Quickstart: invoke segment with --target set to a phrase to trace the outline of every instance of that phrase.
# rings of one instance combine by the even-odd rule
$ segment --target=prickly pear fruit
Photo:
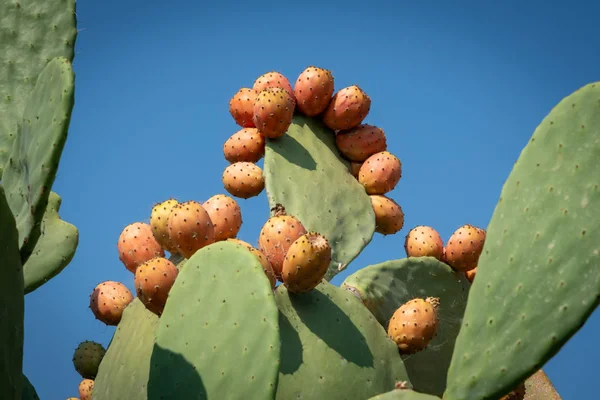
[[[177,254],[177,248],[170,238],[168,228],[168,218],[174,206],[178,204],[177,200],[171,198],[155,205],[152,210],[150,220],[150,224],[155,239],[162,247],[165,250],[172,254]]]
[[[253,120],[253,112],[254,102],[257,94],[253,89],[247,88],[242,88],[230,99],[229,106],[229,111],[237,124],[242,127],[247,128],[251,128],[255,126]]]
[[[358,181],[365,187],[367,194],[384,194],[389,192],[395,188],[401,177],[402,173],[402,166],[400,160],[390,152],[386,151],[382,151],[372,155],[365,160],[359,171]]]
[[[77,372],[85,379],[95,379],[98,371],[98,368],[106,352],[105,348],[99,343],[91,341],[85,341],[80,343],[76,349],[75,349],[72,361]]]
[[[486,230],[467,224],[457,229],[452,235],[445,246],[446,252],[446,262],[455,270],[464,272],[473,269],[477,266],[478,260],[483,248],[486,236]]]
[[[305,293],[315,288],[322,280],[326,273],[331,260],[331,248],[326,238],[317,232],[310,232],[301,236],[290,245],[283,262],[281,277],[284,284],[290,293]]]
[[[227,240],[244,246],[253,254],[258,258],[269,281],[271,285],[272,289],[274,289],[276,284],[276,279],[271,265],[267,259],[264,254],[250,244],[246,242],[239,239],[233,238],[227,239]]]
[[[323,112],[327,107],[331,99],[334,92],[334,78],[329,70],[312,66],[308,66],[299,76],[295,84],[294,91],[294,95],[296,99],[298,111],[308,116],[315,116]]]
[[[371,200],[375,215],[376,224],[375,231],[381,234],[386,235],[394,234],[401,230],[404,224],[404,214],[402,209],[394,200],[382,195],[370,195]]]
[[[385,133],[381,128],[372,125],[362,124],[354,128],[348,130],[340,131],[335,136],[337,148],[344,157],[352,161],[363,162],[372,155],[387,150],[387,143]]]
[[[224,240],[236,237],[242,225],[242,217],[241,210],[237,202],[231,197],[222,194],[218,194],[211,197],[201,205],[208,214],[214,226],[214,234],[215,242]]]
[[[97,285],[90,296],[90,307],[96,319],[110,326],[116,326],[120,322],[123,311],[128,304],[133,300],[133,296],[131,292],[126,286],[119,282],[111,281],[106,281]]]
[[[282,281],[281,275],[285,256],[292,243],[307,232],[301,222],[295,216],[287,215],[283,206],[278,205],[273,209],[274,215],[268,219],[261,229],[258,242],[259,249],[266,257],[273,269],[276,278]]]
[[[265,137],[259,132],[257,128],[244,128],[235,133],[224,143],[223,150],[226,160],[231,163],[240,162],[249,162],[256,163],[264,156],[265,150]]]
[[[355,127],[361,124],[370,111],[371,103],[371,99],[362,89],[354,85],[339,90],[333,97],[324,112],[323,117],[323,121],[326,126],[333,130],[347,130]]]
[[[468,281],[472,283],[473,283],[474,280],[476,275],[477,267],[474,268],[465,272],[465,275]]]
[[[222,181],[226,190],[232,195],[239,198],[247,199],[258,195],[263,191],[265,184],[262,169],[254,163],[246,162],[237,162],[230,165],[224,170],[222,177]]]
[[[137,296],[146,307],[150,311],[160,316],[163,311],[168,298],[168,294],[176,279],[178,274],[177,268],[172,262],[165,258],[161,257],[156,257],[139,266],[136,271],[134,280]]]
[[[94,380],[88,379],[83,379],[80,383],[78,388],[79,394],[79,400],[91,400],[92,398],[92,392],[94,385]]]
[[[287,92],[294,103],[295,103],[295,99],[294,92],[289,81],[285,76],[278,72],[272,71],[264,74],[257,78],[254,83],[253,89],[257,94],[268,88],[278,88],[283,89]]]
[[[526,391],[526,387],[524,382],[521,382],[516,388],[500,399],[498,400],[523,400],[525,399]]]
[[[195,201],[187,201],[174,206],[168,220],[168,224],[169,236],[172,242],[177,248],[178,253],[184,257],[189,258],[198,250],[215,242],[215,233],[213,224],[207,211],[203,208],[201,204]]]
[[[354,177],[358,179],[359,172],[361,167],[363,163],[361,162],[357,162],[351,161],[349,166],[350,172]]]
[[[402,354],[414,354],[426,348],[430,342],[436,335],[439,322],[436,310],[439,304],[439,298],[428,297],[427,299],[416,298],[407,302],[398,308],[394,313],[389,323],[388,330],[388,335],[398,346]]]
[[[422,226],[417,226],[409,231],[405,238],[404,248],[408,257],[421,257],[430,256],[442,261],[444,250],[443,241],[439,233],[432,227],[420,225]]]
[[[150,259],[157,256],[164,256],[165,254],[161,246],[154,237],[151,226],[145,223],[137,222],[126,226],[120,235],[117,245],[120,259],[128,270],[134,273],[137,266]]]
[[[272,87],[259,92],[254,103],[253,114],[253,120],[256,127],[266,138],[275,139],[284,135],[291,124],[294,112],[295,106],[293,99],[284,88]]]

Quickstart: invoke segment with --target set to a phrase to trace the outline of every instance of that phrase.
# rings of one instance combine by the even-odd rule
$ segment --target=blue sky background
[[[222,153],[223,142],[238,129],[228,112],[228,100],[241,87],[250,87],[257,76],[276,69],[293,81],[308,64],[332,69],[337,89],[357,83],[374,101],[366,122],[385,128],[389,149],[403,161],[403,178],[390,196],[400,203],[406,214],[405,228],[395,236],[378,236],[335,283],[362,266],[404,257],[403,238],[410,228],[421,224],[434,226],[446,241],[453,231],[466,222],[486,228],[506,177],[536,126],[558,101],[583,85],[599,79],[600,39],[597,30],[599,3],[579,1],[510,1],[330,2],[326,4],[309,1],[284,6],[281,2],[220,2],[220,6],[193,1],[79,1],[79,29],[76,59],[76,102],[69,136],[54,189],[64,198],[60,215],[80,229],[80,245],[74,260],[59,276],[26,297],[25,371],[43,400],[62,399],[76,395],[80,379],[70,360],[77,344],[86,339],[108,344],[114,330],[95,320],[88,307],[90,294],[96,284],[106,280],[119,280],[133,290],[133,275],[119,262],[116,244],[121,230],[132,221],[148,222],[152,204],[170,198],[203,201],[216,193],[225,193],[220,176],[227,164]],[[596,368],[600,355],[597,343],[600,317],[596,312],[578,334],[544,368],[564,399],[591,399],[597,397]],[[265,192],[253,199],[240,200],[244,221],[239,237],[254,244],[269,212]]]

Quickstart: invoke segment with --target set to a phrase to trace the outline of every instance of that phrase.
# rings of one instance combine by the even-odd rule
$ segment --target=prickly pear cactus
[[[600,302],[600,248],[598,238],[600,230],[600,108],[600,82],[585,86],[561,101],[541,123],[522,152],[502,190],[499,201],[487,230],[487,236],[474,283],[471,288],[462,326],[456,342],[453,358],[448,374],[448,387],[445,394],[445,400],[496,398],[504,394],[538,369],[579,329]]]
[[[29,380],[24,374],[23,376],[23,383],[21,395],[21,400],[40,400],[40,399],[35,389],[35,388]]]
[[[411,390],[403,389],[395,389],[395,390],[375,396],[368,400],[440,400],[440,398],[435,396],[422,393]]]

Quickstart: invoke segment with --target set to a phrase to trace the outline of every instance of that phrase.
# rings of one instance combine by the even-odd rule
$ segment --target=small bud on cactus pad
[[[367,194],[384,194],[389,192],[395,188],[401,177],[402,173],[402,166],[400,160],[388,151],[384,151],[373,154],[365,160],[359,171],[358,181],[365,187]]]
[[[294,92],[289,81],[285,76],[278,72],[272,71],[264,74],[257,78],[254,83],[253,89],[257,94],[269,88],[278,88],[283,89],[287,92],[294,103],[295,103],[295,99]]]
[[[363,163],[361,162],[357,162],[351,161],[349,166],[350,172],[354,177],[358,179],[359,172],[361,167]]]
[[[523,400],[525,399],[526,391],[526,387],[524,382],[521,382],[517,387],[506,395],[499,399],[500,400]]]
[[[386,137],[384,132],[381,128],[371,125],[363,124],[349,130],[339,131],[335,136],[337,148],[343,156],[349,160],[354,161],[363,162],[372,155],[379,152],[386,151],[387,147]]]
[[[211,197],[201,205],[208,214],[213,224],[215,241],[220,241],[236,237],[242,225],[242,217],[241,210],[236,200],[228,196],[222,194],[218,194]]]
[[[371,105],[371,99],[364,91],[357,86],[349,86],[338,91],[331,100],[323,115],[323,121],[326,126],[333,130],[347,130],[359,126],[369,113]]]
[[[253,112],[254,102],[257,94],[253,89],[247,88],[242,88],[230,99],[229,106],[229,111],[237,124],[242,127],[247,128],[251,128],[255,126],[253,120]]]
[[[425,256],[433,257],[441,261],[442,261],[444,249],[443,241],[439,233],[434,228],[427,226],[417,226],[409,231],[405,238],[404,248],[408,257],[427,257]]]
[[[188,201],[174,206],[168,220],[169,235],[172,242],[176,245],[179,254],[188,259],[197,251],[202,248],[215,242],[215,235],[214,226],[207,211],[203,208],[201,204],[195,201]]]
[[[106,352],[105,348],[99,343],[91,341],[85,341],[80,343],[74,352],[72,361],[77,372],[85,379],[94,379],[97,374],[99,366]]]
[[[381,234],[386,235],[394,234],[401,230],[404,224],[404,214],[402,208],[393,200],[383,195],[370,195],[372,204],[375,214],[376,224],[375,231]]]
[[[284,259],[290,246],[296,240],[307,232],[301,222],[295,216],[286,215],[285,209],[281,205],[277,205],[273,210],[275,214],[265,222],[260,232],[258,243],[259,249],[266,257],[273,269],[276,278],[282,281],[281,276]]]
[[[262,169],[254,163],[246,162],[237,162],[230,165],[224,170],[222,177],[222,181],[227,192],[236,197],[246,199],[257,196],[263,191],[265,184]]]
[[[253,120],[257,129],[267,138],[274,139],[281,137],[285,134],[292,122],[295,106],[293,99],[285,89],[273,87],[259,92],[254,103],[253,114]]]
[[[315,116],[322,113],[327,107],[331,99],[334,92],[334,78],[329,70],[312,66],[308,66],[299,76],[295,84],[294,91],[294,95],[296,99],[298,111],[308,116]]]
[[[168,218],[174,206],[178,204],[178,201],[174,199],[169,199],[165,201],[157,204],[153,207],[150,219],[150,224],[154,236],[156,240],[162,247],[165,250],[172,254],[177,254],[177,249],[175,244],[171,241],[168,230]]]
[[[129,289],[120,282],[110,281],[106,281],[97,285],[90,296],[90,307],[96,319],[110,326],[116,326],[120,321],[125,307],[133,300],[133,296]]]
[[[477,267],[474,268],[465,272],[465,275],[468,281],[472,283],[473,283],[474,280],[476,275]]]
[[[240,162],[249,162],[256,163],[264,156],[265,150],[265,137],[255,128],[245,128],[235,133],[224,143],[223,150],[225,159],[231,163]]]
[[[178,273],[177,267],[173,263],[167,259],[162,257],[156,257],[139,266],[136,271],[134,280],[137,296],[146,307],[150,311],[159,316],[162,314],[167,301],[169,292],[177,277]]]
[[[486,230],[468,224],[461,227],[454,232],[448,241],[445,247],[446,253],[446,262],[455,270],[464,272],[473,269],[477,266],[479,257],[483,249],[486,236]]]
[[[310,232],[301,236],[292,243],[287,252],[283,263],[281,276],[283,283],[290,293],[305,293],[310,291],[316,287],[322,280],[326,273],[331,260],[331,248],[326,238],[318,233],[314,232]]]
[[[80,383],[78,388],[79,394],[79,399],[82,400],[91,400],[92,398],[92,392],[94,385],[94,380],[88,379],[83,379]]]
[[[155,238],[150,225],[145,223],[137,222],[126,226],[120,235],[117,245],[120,259],[128,270],[134,273],[137,266],[150,259],[157,256],[165,256],[164,250]]]
[[[389,323],[388,330],[388,335],[398,346],[402,354],[414,354],[426,348],[431,341],[436,335],[439,322],[436,309],[439,305],[439,299],[430,297],[424,300],[419,298],[411,300],[404,304],[395,311]]]
[[[248,243],[239,239],[232,238],[227,240],[241,245],[247,248],[250,252],[256,256],[261,264],[266,275],[271,285],[272,289],[275,289],[276,279],[271,265],[263,253]]]

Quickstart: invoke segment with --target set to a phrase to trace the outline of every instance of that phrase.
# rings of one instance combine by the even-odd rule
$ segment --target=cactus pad
[[[364,188],[349,172],[349,163],[341,158],[335,144],[335,134],[318,120],[300,115],[295,115],[286,135],[276,140],[267,140],[264,163],[264,176],[269,203],[272,209],[278,203],[284,206],[288,214],[297,217],[308,231],[316,231],[327,238],[332,248],[332,262],[325,277],[328,281],[354,259],[371,240],[375,229],[375,216],[371,201]]]
[[[600,82],[581,88],[561,101],[540,124],[522,152],[504,186],[487,231],[487,237],[469,297],[448,376],[448,387],[445,394],[445,400],[500,397],[539,368],[554,355],[583,324],[597,306],[600,298],[600,218],[600,89]]]
[[[35,243],[33,251],[28,257],[23,267],[23,271],[25,284],[25,293],[29,293],[39,287],[62,271],[71,261],[75,253],[79,240],[79,233],[76,227],[60,219],[58,212],[62,201],[59,195],[51,191],[45,213],[41,223],[40,235]]]
[[[34,387],[29,380],[25,375],[21,375],[23,376],[23,381],[21,399],[24,400],[40,400],[40,399]]]
[[[125,309],[121,320],[116,330],[106,353],[100,365],[95,381],[92,399],[135,400],[146,400],[149,373],[150,369],[150,361],[155,339],[155,330],[158,323],[158,317],[144,306],[139,299],[135,298]]]
[[[41,221],[46,208],[51,188],[55,179],[60,157],[66,140],[74,98],[74,75],[70,62],[64,58],[54,58],[42,71],[26,104],[19,132],[15,140],[9,160],[5,167],[2,182],[6,192],[7,200],[15,217],[19,234],[19,247],[23,246],[29,239],[35,224]]]
[[[276,298],[280,311],[279,323],[282,341],[281,350],[281,364],[276,399],[363,399],[393,389],[396,382],[409,380],[395,343],[388,338],[384,330],[369,311],[349,292],[323,281],[313,290],[305,294],[296,295],[289,293],[282,284],[276,290]]]
[[[440,398],[435,396],[430,395],[413,391],[414,390],[406,390],[396,389],[389,392],[378,395],[369,399],[370,400],[440,400]]]
[[[223,241],[202,248],[187,260],[172,288],[156,332],[156,342],[152,356],[148,393],[150,399],[172,398],[191,399],[269,399],[274,397],[279,370],[280,342],[278,326],[278,313],[270,283],[257,257],[244,247],[236,243]]]
[[[74,48],[77,32],[76,27],[75,0],[29,0],[27,1],[1,1],[0,6],[0,176],[9,157],[28,96],[33,90],[39,75],[48,62],[56,57],[64,57],[72,62],[74,55]]]
[[[387,329],[388,323],[393,314],[401,305],[414,298],[438,297],[441,302],[437,310],[440,321],[437,334],[425,350],[403,358],[404,362],[414,389],[420,392],[441,396],[446,388],[446,375],[451,361],[455,341],[459,331],[467,301],[470,284],[462,273],[455,272],[447,265],[432,257],[411,257],[390,261],[366,267],[347,277],[341,287],[348,289],[360,298],[382,325]]]
[[[24,299],[23,276],[18,244],[18,234],[14,218],[9,207],[2,187],[0,185],[0,244],[1,248],[0,255],[0,353],[2,357],[0,364],[0,398],[9,400],[18,399],[21,392],[22,384],[23,331],[24,327]]]

